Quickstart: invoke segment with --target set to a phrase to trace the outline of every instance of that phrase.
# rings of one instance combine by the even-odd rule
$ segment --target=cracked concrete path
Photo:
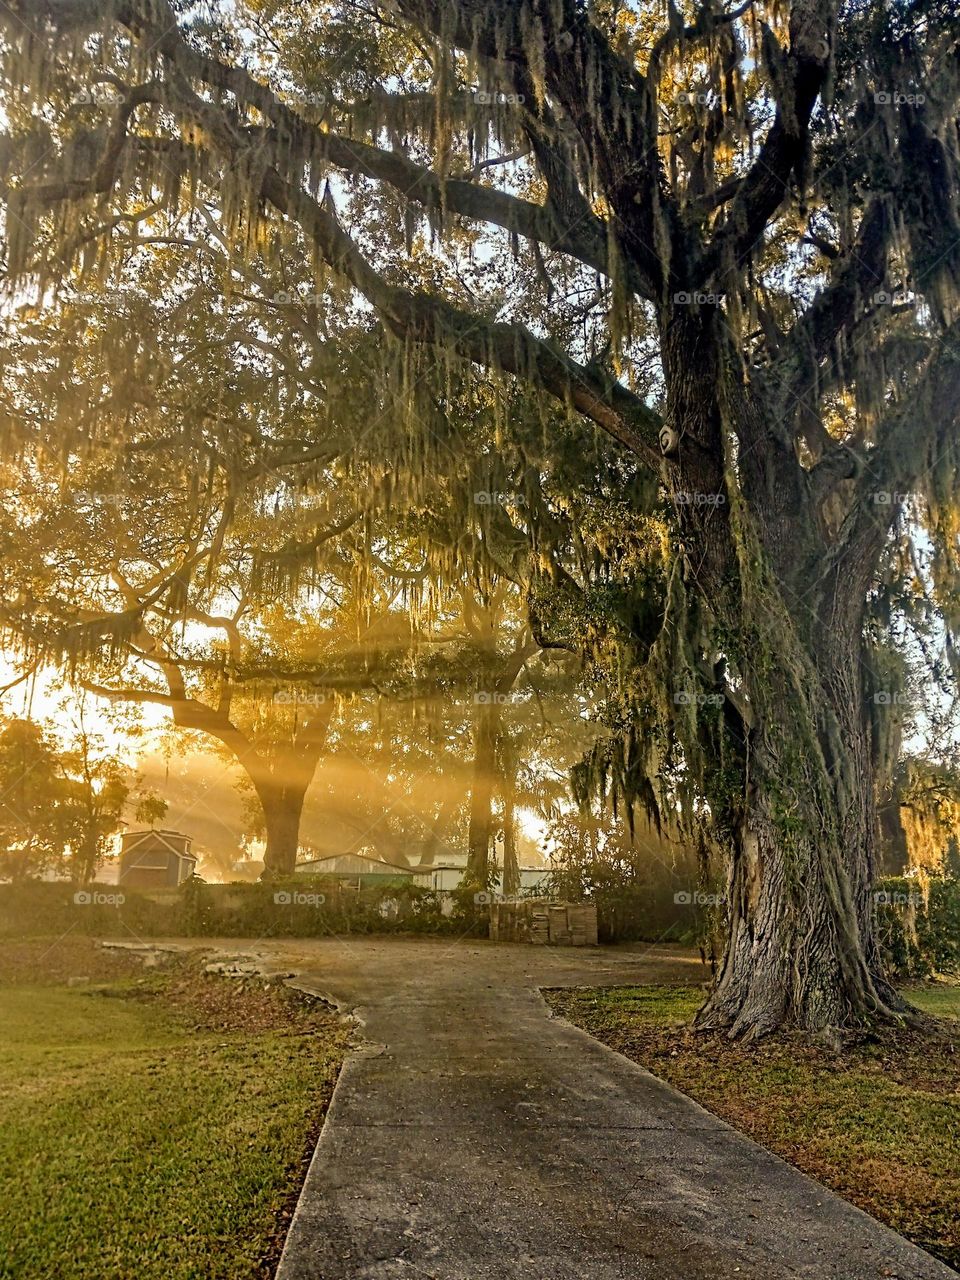
[[[655,1280],[776,1280],[791,1276],[823,1280],[945,1280],[958,1274],[758,1146],[643,1069],[548,1012],[540,987],[703,980],[700,961],[673,947],[637,947],[586,951],[467,942],[332,939],[258,944],[251,949],[270,970],[295,973],[294,985],[334,1000],[361,1020],[364,1046],[345,1063],[288,1237],[277,1280]]]

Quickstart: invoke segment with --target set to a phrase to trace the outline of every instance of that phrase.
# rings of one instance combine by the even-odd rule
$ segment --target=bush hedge
[[[80,887],[64,883],[31,882],[0,885],[0,937],[29,937],[65,933],[150,938],[169,936],[218,937],[319,937],[345,934],[386,933],[487,936],[486,913],[473,910],[471,900],[455,897],[453,914],[443,915],[441,894],[404,883],[349,887],[334,879],[299,877],[286,882],[208,885],[194,878],[176,890],[143,893],[107,885]],[[950,877],[927,879],[895,877],[879,881],[876,888],[879,944],[888,969],[898,981],[921,980],[938,975],[960,977],[960,880]],[[590,898],[597,902],[601,942],[634,939],[686,942],[707,947],[724,908],[679,902],[665,885],[615,884],[611,881],[594,886]]]
[[[73,931],[81,934],[144,937],[183,936],[206,937],[318,937],[345,934],[384,933],[459,934],[485,931],[485,922],[473,920],[456,909],[450,917],[443,914],[441,896],[428,889],[404,884],[348,887],[333,879],[300,877],[286,882],[209,885],[193,878],[176,890],[143,892],[110,885],[79,886],[63,883],[30,882],[0,885],[0,937],[26,937]]]

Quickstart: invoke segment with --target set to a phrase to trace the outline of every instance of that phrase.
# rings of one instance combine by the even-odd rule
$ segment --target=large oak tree
[[[439,362],[454,382],[474,365],[596,424],[661,485],[672,506],[674,565],[656,639],[635,644],[619,785],[670,805],[662,750],[639,729],[664,720],[678,746],[671,770],[697,802],[687,809],[727,856],[730,915],[726,956],[699,1023],[750,1037],[790,1024],[809,1029],[906,1011],[881,972],[872,915],[876,706],[893,705],[872,658],[871,603],[903,563],[912,528],[926,527],[932,597],[947,637],[955,617],[960,225],[957,138],[960,54],[949,2],[841,3],[836,0],[652,6],[548,0],[396,0],[382,8],[240,0],[228,15],[166,0],[10,0],[4,11],[10,130],[4,144],[7,268],[14,289],[46,295],[65,275],[109,273],[114,244],[205,208],[240,259],[262,252],[278,261],[295,245],[312,256],[317,284],[376,317],[390,344],[395,389],[413,405],[421,378]],[[503,278],[514,251],[525,287],[511,291]],[[464,226],[476,243],[472,274],[463,273]],[[550,613],[537,583],[531,612]],[[488,268],[500,287],[477,284]]]

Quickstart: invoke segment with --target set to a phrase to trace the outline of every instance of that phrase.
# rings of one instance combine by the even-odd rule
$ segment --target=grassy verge
[[[545,993],[554,1010],[692,1097],[720,1117],[953,1266],[960,1264],[960,1031],[938,1038],[907,1031],[885,1039],[848,1039],[837,1054],[788,1037],[750,1047],[736,1046],[719,1037],[694,1035],[687,1027],[704,993],[688,986],[551,991]],[[960,987],[908,992],[910,1000],[940,1017],[960,1016]]]
[[[104,954],[89,940],[65,940],[49,951],[46,943],[0,946],[0,1025],[0,1182],[6,1188],[0,1224],[0,1277],[81,1280],[134,1276],[139,1280],[250,1280],[271,1274],[306,1160],[333,1088],[345,1047],[346,1031],[331,1012],[278,986],[206,976],[195,960],[175,960],[148,975],[132,957]]]

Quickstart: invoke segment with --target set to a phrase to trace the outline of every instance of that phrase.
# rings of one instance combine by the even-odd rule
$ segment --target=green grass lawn
[[[938,1018],[960,1018],[960,985],[952,986],[917,988],[910,989],[904,993],[911,1002],[926,1012]]]
[[[906,1030],[881,1038],[846,1037],[840,1053],[817,1048],[796,1037],[782,1037],[746,1047],[731,1044],[723,1037],[692,1034],[688,1026],[704,994],[689,986],[547,991],[553,1009],[660,1076],[745,1133],[954,1266],[960,1265],[960,1034],[937,1037]],[[940,1018],[960,1017],[960,987],[942,987],[906,992],[915,1004]]]
[[[180,965],[173,974],[113,980],[104,988],[17,982],[0,988],[0,1179],[5,1189],[0,1226],[0,1277],[23,1280],[135,1277],[139,1280],[243,1280],[268,1274],[309,1149],[330,1096],[344,1050],[346,1032],[323,1006],[305,1007],[285,991],[209,977]]]

